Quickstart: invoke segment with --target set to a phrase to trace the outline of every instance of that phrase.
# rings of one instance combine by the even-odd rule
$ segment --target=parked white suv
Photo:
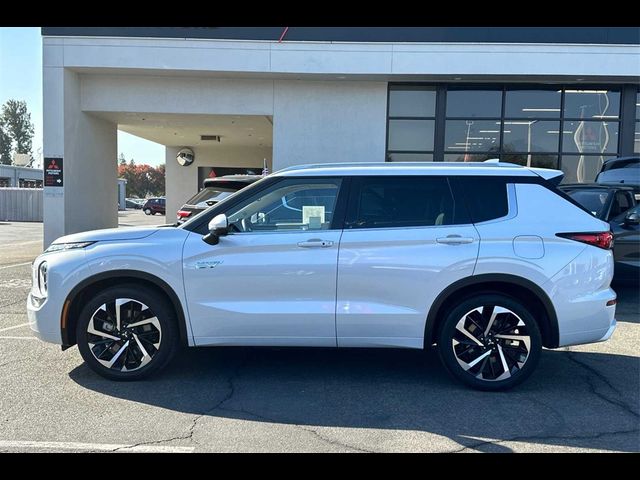
[[[610,225],[597,219],[556,188],[563,172],[504,164],[390,163],[323,165],[290,168],[268,176],[224,200],[179,227],[96,230],[58,238],[33,264],[33,285],[27,302],[31,328],[40,339],[67,347],[77,344],[86,363],[99,374],[114,380],[138,380],[164,368],[180,343],[191,346],[221,345],[426,348],[436,343],[444,365],[459,380],[477,389],[496,390],[514,386],[533,373],[542,349],[607,340],[614,331],[616,294],[610,287],[613,271]]]

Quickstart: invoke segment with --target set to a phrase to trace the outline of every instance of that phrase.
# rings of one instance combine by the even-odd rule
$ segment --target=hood
[[[149,236],[158,231],[159,227],[141,227],[139,228],[117,228],[94,230],[72,234],[58,238],[52,243],[66,243],[90,241],[121,241],[141,239]]]

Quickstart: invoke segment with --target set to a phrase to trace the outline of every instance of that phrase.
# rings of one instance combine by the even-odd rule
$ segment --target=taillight
[[[180,219],[186,218],[190,216],[192,212],[190,211],[179,210],[177,213],[177,218]]]
[[[584,243],[604,249],[611,249],[613,246],[613,242],[614,238],[612,232],[607,232],[579,233],[558,233],[557,236]]]

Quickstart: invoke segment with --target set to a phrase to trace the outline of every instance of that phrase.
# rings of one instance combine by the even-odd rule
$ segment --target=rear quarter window
[[[509,210],[508,206],[507,179],[503,177],[479,176],[461,176],[452,178],[452,182],[456,187],[456,195],[462,197],[466,204],[473,223],[477,223],[497,219],[506,216]]]

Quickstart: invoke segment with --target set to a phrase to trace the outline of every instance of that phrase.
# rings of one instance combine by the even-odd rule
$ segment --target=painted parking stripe
[[[37,340],[37,337],[33,336],[0,336],[0,340],[4,339],[17,340]]]
[[[24,262],[26,263],[22,263],[10,265],[0,266],[0,270],[5,269],[12,268],[20,266],[31,265],[32,262]]]
[[[134,446],[123,444],[109,444],[68,442],[23,441],[4,441],[0,440],[0,449],[37,449],[60,450],[101,451],[116,451],[146,453],[191,453],[196,449],[192,447],[166,446],[154,445],[142,445]]]
[[[0,329],[0,332],[16,329],[27,326],[29,325],[28,321],[27,323],[25,323],[13,326]]]

